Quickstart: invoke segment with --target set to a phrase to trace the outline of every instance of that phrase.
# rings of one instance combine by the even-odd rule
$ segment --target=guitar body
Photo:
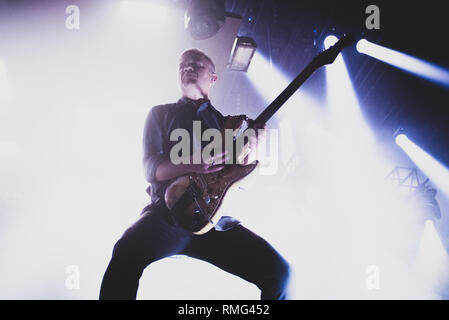
[[[200,235],[205,233],[212,229],[222,216],[219,209],[228,190],[235,183],[241,180],[251,173],[257,166],[259,162],[256,161],[247,165],[230,164],[225,166],[222,170],[216,172],[205,174],[197,174],[195,173],[178,177],[171,182],[165,192],[165,202],[172,216],[176,223],[185,229],[195,234]]]

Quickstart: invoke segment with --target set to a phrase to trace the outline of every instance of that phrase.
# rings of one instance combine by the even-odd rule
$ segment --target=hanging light
[[[242,71],[246,72],[248,69],[253,56],[255,52],[257,47],[256,43],[252,38],[246,37],[241,37],[237,36],[235,40],[232,48],[228,66],[229,70]]]
[[[225,0],[191,0],[186,10],[184,19],[185,27],[190,33],[193,39],[198,40],[203,40],[212,37],[217,34],[225,22]]]

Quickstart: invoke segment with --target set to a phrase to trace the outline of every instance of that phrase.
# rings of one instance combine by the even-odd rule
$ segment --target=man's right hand
[[[200,173],[204,174],[219,171],[223,169],[225,165],[225,161],[229,160],[228,151],[225,151],[221,153],[213,156],[209,156],[204,159],[203,160],[201,156],[202,161],[203,162],[199,164],[195,164],[185,165],[191,170],[190,172]],[[195,159],[195,156],[192,158]],[[190,162],[193,163],[193,161]]]
[[[226,151],[212,157],[212,156],[207,157],[206,159],[202,159],[202,163],[198,164],[193,164],[193,156],[190,160],[190,164],[179,164],[175,165],[169,160],[164,161],[157,167],[156,172],[156,181],[164,181],[172,179],[192,172],[197,173],[205,174],[219,171],[223,169],[225,161],[227,161],[229,157],[227,151]]]

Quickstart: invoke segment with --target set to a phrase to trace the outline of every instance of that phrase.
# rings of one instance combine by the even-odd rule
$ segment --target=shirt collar
[[[202,99],[194,100],[186,97],[182,97],[178,100],[178,104],[185,104],[190,103],[194,105],[194,106],[198,108],[206,103],[209,105],[210,105],[210,100],[208,99]]]
[[[178,101],[178,106],[183,106],[187,104],[189,104],[192,108],[194,112],[198,115],[209,107],[211,107],[211,104],[209,99],[201,99],[195,100],[185,97],[181,97]]]

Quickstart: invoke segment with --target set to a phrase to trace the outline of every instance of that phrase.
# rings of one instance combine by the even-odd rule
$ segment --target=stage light
[[[256,51],[251,62],[251,65],[246,74],[250,82],[268,104],[273,100],[285,89],[292,79],[291,79],[280,70],[270,61],[260,53]],[[316,100],[311,97],[309,93],[300,88],[299,90],[289,98],[276,116],[286,116],[291,120],[294,118],[291,113],[298,113],[296,121],[302,121],[307,122],[311,120],[309,117],[316,117],[320,110],[320,107]],[[286,115],[290,113],[290,117]]]
[[[449,86],[449,71],[446,69],[418,58],[394,50],[372,43],[365,39],[362,39],[358,41],[356,48],[359,52],[370,56],[377,59],[408,72],[440,84],[445,86]]]
[[[399,134],[395,137],[395,141],[397,145],[402,146],[403,146],[407,143],[408,139],[406,135],[402,133],[400,134]]]
[[[148,1],[136,0],[124,0],[121,4],[121,9],[123,14],[131,18],[146,21],[160,21],[164,20],[167,16],[168,11],[166,7],[160,4],[152,3]]]
[[[357,51],[361,53],[364,53],[367,47],[367,45],[368,41],[366,39],[362,39],[358,41],[356,47]]]
[[[185,27],[190,33],[193,39],[198,40],[202,40],[213,37],[221,28],[225,22],[225,0],[192,0],[187,8],[184,19]]]
[[[242,71],[246,72],[248,69],[254,54],[257,46],[255,42],[252,38],[246,37],[241,37],[237,36],[235,40],[232,48],[228,66],[229,70]]]
[[[324,41],[324,45],[325,49],[327,49],[334,45],[335,45],[338,40],[339,39],[335,36],[333,35],[329,35],[331,36],[326,37]]]
[[[430,155],[422,149],[412,141],[404,134],[399,134],[395,139],[397,144],[403,149],[410,158],[417,166],[433,183],[438,189],[447,195],[449,195],[449,170]]]
[[[255,88],[263,97],[267,102],[271,102],[276,96],[278,94],[287,86],[289,82],[287,78],[264,57],[260,52],[256,52],[253,57],[251,65],[246,74],[251,83]]]
[[[332,64],[326,65],[327,91],[327,98],[332,121],[341,139],[345,140],[349,144],[360,143],[357,145],[365,146],[369,143],[373,142],[373,137],[371,132],[363,117],[359,103],[344,61],[342,54],[339,54]],[[333,45],[338,41],[337,37],[331,35],[326,38],[324,42],[325,47],[328,48]]]

